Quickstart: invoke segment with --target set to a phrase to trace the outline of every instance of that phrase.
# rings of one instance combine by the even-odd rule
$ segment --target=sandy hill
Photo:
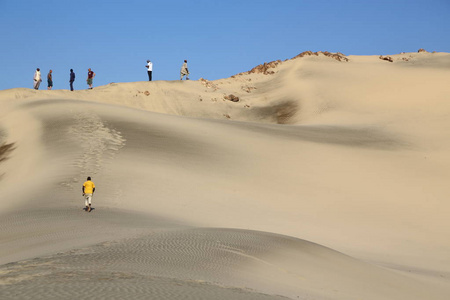
[[[76,299],[92,296],[118,298],[177,298],[181,295],[197,299],[438,299],[445,299],[450,293],[450,229],[448,195],[450,168],[448,129],[450,125],[450,54],[419,52],[379,57],[307,52],[289,60],[266,63],[250,71],[220,80],[118,83],[80,91],[15,89],[0,91],[0,242],[0,281],[3,299],[34,297],[38,299],[59,298]],[[91,175],[97,187],[93,202],[95,210],[89,214],[82,210],[81,184]],[[40,286],[50,287],[44,293]]]

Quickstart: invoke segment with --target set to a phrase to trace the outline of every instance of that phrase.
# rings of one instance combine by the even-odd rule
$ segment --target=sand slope
[[[342,254],[309,242],[285,236],[245,230],[219,229],[204,228],[165,232],[123,242],[103,243],[96,246],[42,258],[11,264],[2,270],[8,279],[4,287],[4,295],[12,299],[19,285],[25,286],[20,291],[23,296],[33,296],[41,285],[50,291],[42,295],[42,299],[55,298],[62,294],[68,295],[70,299],[89,297],[96,295],[118,299],[127,291],[131,297],[159,299],[163,298],[230,299],[277,299],[286,297],[308,299],[438,299],[443,296],[436,288],[409,277],[358,261]]]
[[[99,289],[98,298],[110,297],[120,299],[125,294],[140,298],[180,298],[211,299],[278,299],[282,297],[308,299],[444,299],[450,292],[449,228],[447,194],[450,165],[448,136],[450,104],[450,53],[408,53],[394,56],[393,64],[375,57],[350,57],[346,63],[322,55],[303,57],[277,64],[272,75],[252,73],[211,82],[205,81],[116,83],[86,91],[38,91],[23,89],[0,91],[0,145],[13,145],[2,152],[0,187],[1,287],[7,297],[61,298],[76,299],[83,281],[87,288],[83,293]],[[95,210],[89,214],[82,211],[81,183],[90,175],[97,186],[94,202]],[[51,296],[39,288],[43,283],[54,287]],[[239,96],[240,102],[224,100],[230,94]]]

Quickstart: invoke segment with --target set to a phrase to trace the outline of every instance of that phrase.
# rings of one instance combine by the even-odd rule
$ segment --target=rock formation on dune
[[[240,99],[238,99],[240,98],[232,94],[224,96],[224,99],[227,100],[234,102],[239,102]]]
[[[272,69],[283,63],[284,62],[280,60],[275,60],[277,61],[272,61],[268,63],[266,62],[255,67],[249,71],[237,74],[238,75],[252,74],[253,73],[259,74],[270,75],[275,73]],[[322,52],[322,51],[315,52],[309,51],[305,51],[290,59],[291,60],[308,56],[316,56],[323,55],[334,59],[340,61],[348,62],[349,60],[345,55],[339,52],[333,53],[326,51]],[[288,59],[284,61],[288,61]]]
[[[274,61],[267,63],[262,64],[255,67],[249,71],[243,74],[261,73],[265,75],[272,74],[274,74],[274,71],[270,71],[268,70],[274,68],[278,65],[282,63],[281,59],[276,61]]]
[[[212,89],[215,91],[218,89],[217,85],[210,81],[206,79],[202,78],[201,79],[200,77],[199,82],[207,88]]]
[[[380,54],[379,59],[384,60],[391,62],[393,62],[393,58],[389,56],[381,56]]]
[[[301,58],[308,56],[319,56],[321,55],[332,58],[338,61],[343,62],[348,62],[349,60],[345,54],[339,52],[333,53],[326,51],[321,51],[315,52],[309,51],[305,51],[290,59],[286,59],[285,61]],[[270,70],[275,68],[284,62],[280,60],[275,60],[277,61],[266,62],[255,67],[249,71],[236,74],[239,75],[243,75],[255,73],[258,74],[270,75],[275,73],[275,70]],[[389,56],[379,56],[380,60],[385,60],[390,62],[394,62],[393,58]],[[422,48],[418,50],[418,53],[430,53]],[[402,59],[407,61],[410,59]],[[233,75],[232,78],[237,75]],[[432,53],[436,53],[435,51]]]
[[[335,59],[335,60],[348,62],[349,60],[345,55],[339,52],[335,53],[331,53],[327,51],[323,52],[321,51],[315,52],[309,51],[305,51],[294,57],[293,59],[299,58],[307,56],[317,56],[322,55]]]

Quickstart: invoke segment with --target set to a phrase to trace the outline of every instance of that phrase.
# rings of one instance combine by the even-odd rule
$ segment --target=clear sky
[[[205,78],[211,80],[223,78],[248,70],[259,64],[274,60],[291,58],[306,50],[340,52],[349,55],[385,55],[403,52],[415,52],[421,47],[429,51],[450,52],[450,0],[319,0],[193,0],[189,1],[153,0],[45,0],[41,1],[21,0],[0,0],[0,89],[20,87],[32,88],[35,69],[40,67],[44,80],[49,70],[53,69],[54,89],[68,89],[69,71],[72,67],[76,74],[75,89],[86,89],[87,68],[91,68],[96,74],[93,87],[115,82],[147,81],[146,60],[150,59],[154,63],[153,80],[178,80],[180,68],[184,59],[188,60],[191,79]],[[40,89],[46,89],[45,79]]]

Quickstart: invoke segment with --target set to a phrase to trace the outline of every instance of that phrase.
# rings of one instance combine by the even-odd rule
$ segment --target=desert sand
[[[351,56],[308,53],[289,60],[269,63],[225,79],[211,81],[205,80],[114,83],[89,90],[36,90],[22,88],[0,91],[0,291],[2,299],[375,299],[448,299],[450,294],[450,205],[448,200],[450,172],[450,53],[420,53],[393,54],[388,61],[376,56]],[[81,187],[88,175],[96,184],[92,212],[85,213]]]

